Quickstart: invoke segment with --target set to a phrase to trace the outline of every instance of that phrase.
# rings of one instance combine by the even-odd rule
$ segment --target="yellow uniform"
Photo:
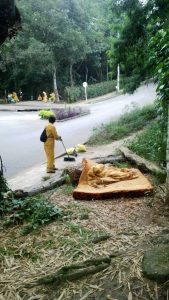
[[[50,123],[46,126],[46,130],[47,140],[44,144],[44,147],[47,158],[47,172],[53,171],[55,167],[54,162],[54,154],[55,140],[58,140],[59,138],[59,136],[56,130],[55,126]]]
[[[12,95],[12,97],[15,102],[19,102],[19,100],[16,92],[13,92]]]
[[[46,102],[48,101],[47,93],[43,91],[42,95],[43,93],[43,101]]]
[[[42,101],[42,96],[39,94],[37,99],[38,101]]]
[[[56,98],[55,93],[51,93],[50,96],[49,100],[53,102],[55,102]]]

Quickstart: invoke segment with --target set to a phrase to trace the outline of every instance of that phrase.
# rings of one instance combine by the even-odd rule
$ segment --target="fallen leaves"
[[[25,238],[19,234],[20,226],[1,230],[0,242],[1,246],[0,251],[0,300],[31,300],[36,299],[47,300],[43,287],[39,288],[37,287],[30,289],[24,287],[41,276],[47,276],[53,271],[57,270],[63,266],[100,255],[111,255],[111,253],[116,253],[112,257],[112,265],[107,269],[98,274],[88,277],[75,283],[69,283],[65,286],[61,287],[57,290],[57,299],[62,300],[68,300],[75,299],[82,300],[89,299],[100,293],[104,293],[104,288],[102,284],[106,279],[118,282],[119,294],[122,289],[125,289],[128,300],[140,299],[148,297],[147,299],[156,299],[159,294],[158,286],[147,284],[142,275],[141,263],[145,246],[150,246],[148,241],[154,236],[159,235],[161,231],[167,229],[164,225],[158,226],[152,221],[153,217],[153,211],[152,207],[147,206],[148,201],[147,198],[133,198],[103,201],[96,201],[84,202],[74,201],[71,196],[65,196],[61,189],[53,195],[51,201],[55,203],[64,210],[70,212],[63,222],[49,224],[37,232],[32,233]],[[94,244],[92,241],[94,237],[91,238],[90,233],[95,233],[97,238],[102,233],[111,237]],[[104,295],[106,300],[120,300],[112,290]],[[81,220],[80,215],[87,211],[89,218]],[[133,278],[137,283],[136,289],[133,283]],[[167,299],[169,300],[169,293],[167,290]],[[123,253],[118,256],[117,253]]]

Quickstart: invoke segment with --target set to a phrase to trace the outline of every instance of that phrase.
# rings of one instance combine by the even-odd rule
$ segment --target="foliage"
[[[114,81],[108,81],[104,82],[98,83],[94,85],[89,85],[87,92],[88,90],[88,96],[89,98],[93,98],[99,96],[112,92],[116,90],[116,82]]]
[[[84,77],[88,77],[87,80],[93,77],[96,82],[106,78],[106,61],[101,60],[107,48],[107,44],[105,36],[105,6],[101,1],[93,0],[94,1],[86,0],[47,0],[43,0],[39,2],[39,0],[24,0],[17,3],[22,19],[22,31],[19,32],[15,40],[7,41],[0,50],[0,71],[2,86],[9,91],[22,89],[24,93],[25,99],[30,99],[30,95],[33,95],[35,99],[39,93],[44,90],[49,93],[54,89],[53,82],[56,81],[55,74],[57,78],[57,85],[59,89],[59,93],[62,97],[65,86],[79,84],[84,81]]]
[[[123,78],[119,81],[121,81],[121,87],[124,93],[128,93],[128,92],[132,94],[137,89],[140,84],[140,79],[139,75],[135,74],[137,75],[135,75],[128,77]]]
[[[8,186],[7,182],[3,175],[3,167],[4,169],[3,162],[1,156],[0,157],[0,204],[2,200],[3,202],[4,197],[3,194],[8,191],[9,187],[8,189]]]
[[[164,160],[167,161],[167,176],[166,183],[167,181],[166,198],[166,204],[169,204],[169,175],[168,171],[169,151],[168,147],[169,139],[169,121],[168,117],[169,113],[169,106],[168,102],[169,94],[169,82],[168,78],[169,72],[169,59],[168,61],[169,53],[169,20],[168,16],[169,8],[169,2],[166,0],[162,1],[156,0],[151,0],[150,3],[153,8],[150,15],[149,21],[150,25],[151,37],[149,44],[150,61],[152,68],[153,74],[157,83],[157,92],[159,101],[162,108],[162,120],[161,133],[162,145],[166,145],[164,150],[162,146],[162,149],[164,153],[166,150],[166,156],[163,154]],[[168,125],[166,124],[168,120]],[[168,141],[166,142],[167,137]]]
[[[130,112],[128,112],[121,116],[119,120],[114,122],[103,124],[99,127],[95,129],[94,130],[93,134],[88,141],[88,144],[93,144],[91,145],[100,144],[104,144],[112,142],[113,140],[117,140],[122,138],[134,132],[136,132],[141,129],[145,126],[149,124],[152,120],[156,118],[157,114],[156,109],[154,105],[150,105],[142,108],[135,108]]]
[[[26,234],[44,224],[48,223],[53,220],[55,220],[61,217],[61,213],[60,209],[55,206],[47,201],[47,200],[42,198],[41,196],[33,197],[28,197],[24,199],[14,199],[11,194],[11,199],[8,198],[3,201],[0,202],[0,215],[2,216],[4,223],[5,226],[9,225],[24,224],[26,220],[27,224],[22,227],[22,234]]]
[[[168,58],[169,54],[169,26],[168,28],[169,23],[167,11],[167,7],[169,10],[169,3],[165,1],[164,5],[160,5],[159,1],[155,1],[154,5],[155,5],[156,9],[152,17],[151,25],[153,34],[150,40],[149,45],[150,57],[150,61],[153,67],[155,79],[158,85],[157,90],[158,97],[161,102],[162,108],[163,106],[164,121],[166,121],[168,108],[167,107],[168,103],[169,87],[168,74],[169,76],[169,62]]]
[[[125,82],[123,83],[125,87],[124,90],[127,92],[132,92],[139,86],[140,82],[146,78],[149,74],[147,66],[148,60],[148,54],[147,47],[148,43],[147,24],[147,6],[142,4],[140,0],[125,0],[123,1],[110,1],[110,6],[111,12],[109,15],[110,23],[110,27],[109,48],[107,52],[110,66],[115,69],[119,63],[120,65],[121,75],[126,78],[130,77],[131,78],[130,82]]]
[[[163,140],[161,135],[162,129],[162,124],[159,122],[155,122],[149,126],[141,133],[137,135],[135,139],[130,142],[128,146],[131,150],[135,152],[139,155],[153,162],[155,162],[163,165],[166,160],[166,140]]]
[[[85,108],[77,107],[72,107],[74,108],[69,107],[68,108],[54,109],[53,110],[53,111],[55,115],[57,120],[63,120],[71,118],[80,116],[84,114],[88,114],[89,112],[89,110]]]
[[[64,91],[64,98],[69,102],[67,103],[72,103],[83,98],[83,92],[84,92],[82,87],[80,86],[76,86],[72,87],[66,87]]]
[[[70,108],[72,107],[70,107],[66,108],[67,107],[63,108],[56,109],[48,110],[40,110],[39,115],[41,119],[49,119],[50,116],[55,116],[56,118],[56,120],[63,120],[75,117],[80,116],[84,114],[88,114],[89,112],[89,110],[85,108],[77,107]]]
[[[1,173],[0,171],[0,204],[2,200],[3,202],[3,194],[8,191],[9,188],[8,187],[7,182],[3,175]]]
[[[40,110],[39,114],[37,115],[39,115],[41,119],[49,119],[50,116],[54,116],[55,115],[53,111],[49,110]]]
[[[112,92],[116,90],[116,85],[115,81],[107,81],[103,82],[94,84],[88,85],[87,90],[88,99],[96,97]],[[72,102],[76,102],[76,101],[85,99],[85,95],[84,88],[81,86],[79,86],[74,87],[66,87],[65,92],[65,97],[70,103]]]

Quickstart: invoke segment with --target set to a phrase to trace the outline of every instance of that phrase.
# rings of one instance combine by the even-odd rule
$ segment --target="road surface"
[[[39,142],[39,137],[43,129],[47,122],[39,119],[38,112],[4,112],[0,111],[0,151],[6,170],[5,177],[9,179],[21,172],[34,166],[45,162],[45,157],[43,149],[43,143]],[[116,119],[128,109],[132,109],[133,105],[138,104],[140,107],[153,102],[156,96],[155,87],[151,84],[148,86],[143,86],[136,92],[132,95],[123,95],[107,100],[93,104],[85,104],[90,110],[90,114],[82,117],[56,124],[57,130],[62,137],[67,148],[68,147],[72,147],[79,143],[83,143],[88,139],[92,132],[93,128],[98,126],[103,123]],[[64,152],[61,142],[56,142],[56,156]]]

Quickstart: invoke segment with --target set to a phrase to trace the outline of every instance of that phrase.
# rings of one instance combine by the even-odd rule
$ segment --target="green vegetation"
[[[106,52],[107,48],[106,27],[106,22],[107,4],[99,0],[69,0],[71,1],[62,0],[29,0],[18,1],[18,8],[20,12],[22,20],[22,30],[18,32],[16,38],[6,42],[0,49],[0,62],[1,82],[2,88],[0,92],[3,96],[5,89],[9,91],[23,89],[25,99],[29,99],[32,94],[35,100],[39,93],[43,91],[50,93],[54,91],[59,101],[60,95],[63,100],[64,88],[83,84],[83,80],[89,83],[93,83],[107,80],[107,61]]]
[[[37,115],[39,115],[41,119],[49,119],[50,116],[55,116],[54,112],[53,112],[50,110],[40,110],[39,114]]]
[[[121,81],[120,85],[123,85],[124,92],[134,92],[136,88],[140,85],[140,82],[144,80],[150,76],[150,71],[147,67],[148,61],[148,54],[147,47],[148,43],[147,24],[149,20],[150,12],[148,7],[151,0],[147,3],[143,5],[140,0],[126,0],[122,1],[109,1],[109,21],[110,35],[108,41],[109,41],[109,45],[107,53],[109,59],[109,63],[111,67],[111,72],[116,72],[117,66],[119,63],[121,76]]]
[[[0,204],[2,200],[3,201],[4,196],[2,195],[8,191],[8,187],[7,182],[3,175],[1,171],[0,172]]]
[[[2,218],[4,226],[7,226],[20,224],[24,224],[21,230],[22,234],[27,234],[33,230],[38,229],[42,225],[48,223],[53,220],[55,220],[61,217],[61,213],[60,209],[52,204],[41,196],[32,197],[28,197],[24,199],[14,199],[12,192],[8,192],[4,197],[4,201],[0,201],[0,214]]]
[[[68,196],[71,196],[73,192],[74,188],[72,185],[68,184],[69,185],[63,185],[61,189],[62,196],[63,195]]]
[[[65,120],[71,118],[77,117],[85,114],[89,114],[89,110],[87,108],[83,108],[76,106],[78,107],[72,107],[74,108],[68,107],[56,109],[53,109],[54,115],[55,113],[56,120]]]
[[[88,85],[87,90],[88,98],[92,98],[100,96],[105,94],[110,93],[116,90],[116,82],[114,81],[108,81],[104,82]],[[74,87],[66,87],[64,95],[65,99],[67,99],[69,103],[73,102],[77,102],[76,101],[85,99],[85,95],[84,88],[81,86],[76,86]]]
[[[68,107],[64,108],[54,109],[52,111],[50,110],[40,110],[39,114],[38,114],[41,119],[49,119],[50,116],[55,116],[57,121],[65,120],[71,118],[77,117],[85,114],[89,114],[90,111],[86,108],[76,107],[70,108],[72,107]]]
[[[156,118],[157,114],[155,106],[152,105],[141,108],[135,108],[130,112],[125,113],[118,121],[112,122],[105,124],[103,124],[99,127],[95,129],[94,130],[93,134],[88,141],[88,144],[93,145],[110,143],[115,140],[118,140],[142,129],[145,126],[154,119]]]
[[[155,105],[150,105],[140,109],[136,108],[130,112],[125,113],[118,121],[102,125],[99,128],[95,129],[93,134],[88,141],[88,144],[94,145],[99,144],[105,144],[110,143],[115,140],[119,140],[120,139],[128,136],[132,133],[136,132],[142,129],[144,130],[137,135],[132,141],[128,142],[128,147],[133,151],[139,155],[147,159],[160,165],[164,165],[166,160],[166,142],[167,144],[166,135],[166,128],[163,123],[161,118],[158,120],[154,121],[157,117],[157,109]]]
[[[166,138],[164,141],[162,138],[162,133],[161,135],[162,129],[162,124],[159,122],[154,122],[149,126],[141,133],[136,136],[128,145],[130,149],[139,155],[153,162],[155,162],[159,164],[163,164],[166,160]]]

